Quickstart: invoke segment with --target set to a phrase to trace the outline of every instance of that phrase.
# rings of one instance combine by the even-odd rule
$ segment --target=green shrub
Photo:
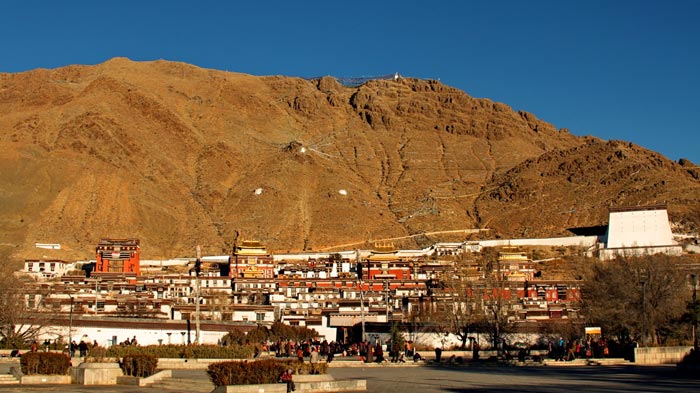
[[[222,346],[239,346],[243,345],[246,341],[246,336],[241,330],[236,329],[231,331],[222,337],[221,342]]]
[[[178,358],[211,359],[248,359],[253,357],[254,351],[254,346],[250,345],[242,346],[237,345],[224,347],[215,345],[152,345],[148,346],[112,346],[107,350],[106,357],[116,357],[121,358],[128,355],[141,354],[146,354],[154,356],[158,358]]]
[[[155,356],[144,354],[125,355],[121,363],[121,367],[126,375],[136,377],[149,377],[155,373],[157,366],[158,360]]]
[[[50,352],[30,352],[22,355],[20,361],[22,372],[27,375],[39,374],[40,375],[66,375],[71,365],[69,357],[65,354]]]
[[[280,340],[307,341],[307,340],[316,338],[319,336],[318,332],[314,329],[298,326],[291,326],[278,321],[273,324],[270,330],[269,339],[273,341]]]
[[[114,361],[114,358],[111,358],[107,355],[108,351],[105,347],[96,346],[91,348],[88,352],[88,356],[84,359],[86,363],[99,363],[110,362]]]
[[[295,360],[262,359],[255,361],[233,361],[213,363],[208,368],[207,372],[212,382],[215,386],[239,385],[252,384],[264,384],[277,383],[282,373],[289,368],[293,370],[294,374],[311,374],[311,363],[301,363]],[[327,371],[327,363],[318,363],[315,368],[318,373],[325,374]]]

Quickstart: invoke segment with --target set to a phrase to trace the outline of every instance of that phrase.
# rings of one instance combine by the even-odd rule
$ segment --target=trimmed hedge
[[[67,375],[71,366],[70,359],[67,355],[61,353],[47,352],[30,352],[22,354],[20,361],[22,372],[27,375]]]
[[[281,375],[286,369],[291,368],[295,374],[311,374],[311,363],[303,363],[293,360],[262,359],[255,361],[236,361],[220,362],[209,365],[207,372],[213,384],[217,386],[277,383]],[[327,363],[319,363],[315,367],[316,373],[325,374],[327,371]]]
[[[136,354],[124,356],[120,365],[125,374],[129,376],[145,378],[154,374],[157,368],[158,358],[154,356],[145,354]]]
[[[253,357],[254,353],[254,346],[250,345],[242,346],[232,346],[226,347],[214,345],[150,345],[148,346],[112,346],[107,350],[106,357],[112,357],[121,358],[128,355],[143,354],[151,355],[160,358],[176,358],[199,359],[249,359]]]

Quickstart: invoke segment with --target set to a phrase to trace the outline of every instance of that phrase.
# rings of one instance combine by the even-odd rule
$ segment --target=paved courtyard
[[[412,393],[439,392],[568,392],[574,391],[589,392],[689,392],[700,391],[700,374],[680,374],[671,366],[538,367],[508,367],[498,366],[462,367],[456,368],[423,366],[425,367],[368,367],[332,368],[328,371],[338,379],[366,379],[369,393],[388,392]],[[10,392],[71,392],[88,393],[92,392],[115,393],[146,393],[153,392],[164,393],[191,392],[190,388],[178,390],[116,386],[41,385],[0,385],[0,390]],[[174,372],[174,377],[192,379],[192,386],[196,386],[207,378],[203,370]]]
[[[573,391],[590,392],[683,392],[700,391],[700,375],[679,374],[674,367],[667,366],[649,367],[621,366],[589,367],[503,367],[495,366],[451,368],[445,367],[435,368],[427,366],[416,368],[331,369],[330,372],[337,378],[362,378],[367,379],[368,392],[399,392],[403,393],[436,392],[569,392]]]

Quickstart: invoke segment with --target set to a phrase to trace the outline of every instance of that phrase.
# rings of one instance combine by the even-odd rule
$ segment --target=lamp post
[[[356,266],[357,274],[359,279],[360,297],[361,324],[361,341],[364,342],[365,340],[365,324],[364,309],[363,286],[363,277],[364,277],[362,269],[362,263],[360,257],[359,250],[355,250],[356,256]],[[369,275],[369,268],[368,273]]]
[[[195,342],[198,346],[200,343],[200,281],[199,276],[201,269],[201,248],[198,244],[196,247],[196,260],[195,264],[196,282],[196,293],[195,316],[195,325],[196,331]]]
[[[69,336],[68,340],[69,356],[73,357],[72,356],[74,350],[73,346],[72,333],[72,328],[73,306],[73,296],[69,294],[70,301],[69,322],[69,329],[68,336]]]
[[[100,289],[99,285],[101,281],[101,277],[97,277],[95,283],[95,292],[94,311],[96,316],[98,312],[98,294],[100,290]]]
[[[698,306],[697,297],[697,287],[698,283],[696,274],[692,274],[691,277],[692,278],[693,290],[692,298],[693,304],[692,308],[693,316],[693,326],[692,330],[693,336],[693,343],[694,351],[698,351],[699,347],[698,338],[698,319],[699,315],[698,314],[700,310]]]
[[[647,319],[646,310],[646,288],[647,282],[646,278],[642,277],[640,281],[642,288],[642,331],[641,342],[642,346],[646,346],[645,340],[646,340]]]
[[[386,311],[385,310],[386,316],[386,320],[388,324],[389,320],[389,284],[387,279],[384,280],[385,295]]]

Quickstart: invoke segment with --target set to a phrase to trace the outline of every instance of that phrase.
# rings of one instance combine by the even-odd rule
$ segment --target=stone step
[[[557,361],[550,359],[543,360],[545,365],[556,366],[582,366],[605,365],[614,365],[633,364],[627,360],[620,358],[597,358],[585,359],[581,358],[569,361]]]
[[[151,385],[152,388],[174,390],[181,390],[184,392],[196,392],[209,393],[216,388],[214,384],[207,380],[197,379],[171,378],[166,378]]]
[[[14,375],[6,374],[0,374],[0,385],[19,384],[19,380],[16,379]]]

